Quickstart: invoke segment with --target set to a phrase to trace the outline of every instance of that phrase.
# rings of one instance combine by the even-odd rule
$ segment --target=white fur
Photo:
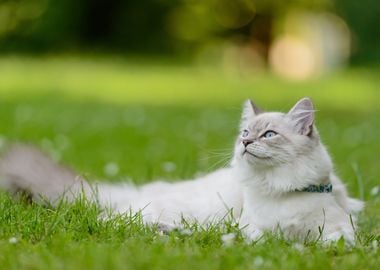
[[[173,183],[155,182],[138,187],[124,184],[117,185],[101,183],[97,185],[97,199],[103,207],[109,207],[115,212],[120,213],[141,211],[145,223],[160,223],[170,226],[179,226],[183,218],[187,220],[202,223],[217,222],[230,215],[239,220],[244,233],[248,239],[257,240],[266,230],[275,233],[281,232],[285,237],[302,240],[308,237],[315,239],[319,237],[325,240],[336,240],[342,237],[353,244],[355,238],[350,216],[355,224],[355,215],[364,207],[362,202],[348,197],[346,188],[334,173],[331,160],[314,126],[314,111],[310,100],[304,99],[296,104],[288,114],[278,113],[262,113],[251,101],[245,104],[240,128],[248,133],[247,138],[237,137],[233,158],[229,167],[214,172],[196,179]],[[0,165],[1,185],[10,190],[24,189],[30,191],[35,199],[38,194],[53,200],[71,188],[69,198],[81,191],[94,195],[93,191],[83,179],[75,180],[75,175],[55,165],[36,150],[23,146],[18,146],[5,155]],[[294,191],[311,185],[326,184],[333,183],[333,193],[311,193]],[[266,130],[273,130],[279,134],[271,138],[261,137]],[[252,140],[245,148],[242,140]]]
[[[140,187],[132,187],[129,185],[117,185],[99,184],[98,189],[100,201],[104,206],[110,206],[117,212],[122,213],[132,209],[136,211],[140,209],[144,219],[147,223],[160,223],[172,226],[177,226],[181,224],[181,219],[183,218],[190,222],[195,221],[202,223],[206,223],[219,221],[227,216],[231,210],[235,217],[240,214],[242,206],[242,192],[240,187],[237,183],[233,170],[228,168],[219,170],[194,180],[183,181],[175,183],[170,183],[159,181],[144,185]]]

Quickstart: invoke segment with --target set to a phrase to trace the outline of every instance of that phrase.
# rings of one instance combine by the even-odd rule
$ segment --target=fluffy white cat
[[[250,101],[245,102],[240,127],[240,134],[236,140],[233,157],[229,166],[196,179],[171,183],[160,181],[138,187],[125,184],[116,184],[98,183],[95,188],[82,178],[66,168],[58,165],[33,147],[18,144],[11,146],[0,162],[0,185],[11,192],[26,191],[36,200],[47,199],[53,203],[64,197],[72,199],[84,192],[99,203],[104,208],[108,207],[116,213],[133,212],[141,211],[144,221],[149,224],[158,223],[172,227],[179,226],[182,220],[195,221],[202,224],[219,221],[231,214],[239,223],[247,240],[258,240],[265,231],[281,234],[290,239],[319,238],[326,241],[333,241],[343,237],[350,243],[354,243],[355,237],[354,228],[357,214],[364,206],[363,202],[348,197],[346,188],[334,173],[332,161],[320,139],[314,124],[314,109],[310,99],[304,97],[288,113],[262,112]]]

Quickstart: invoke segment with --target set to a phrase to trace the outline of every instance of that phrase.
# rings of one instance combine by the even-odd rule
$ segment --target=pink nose
[[[251,140],[242,140],[243,145],[246,147],[250,144],[254,142]]]

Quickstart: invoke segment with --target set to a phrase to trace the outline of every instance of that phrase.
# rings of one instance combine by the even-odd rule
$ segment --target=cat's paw
[[[165,223],[160,223],[162,222],[155,224],[156,227],[159,232],[163,234],[168,234],[173,231],[176,230],[177,230],[181,227],[179,226],[177,226],[173,224]]]
[[[253,242],[258,242],[263,237],[264,233],[262,230],[256,228],[256,229],[243,230],[243,234],[245,237],[246,242],[250,243]]]
[[[336,231],[325,235],[323,238],[325,244],[328,244],[333,243],[339,241],[342,237],[344,240],[346,245],[351,246],[355,245],[355,237],[353,232],[351,231]]]

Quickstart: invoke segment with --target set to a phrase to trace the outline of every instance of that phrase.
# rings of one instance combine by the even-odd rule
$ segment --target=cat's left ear
[[[262,113],[263,111],[256,106],[253,102],[253,101],[249,99],[249,100],[246,101],[243,106],[243,110],[241,120],[241,125],[240,123],[241,128],[246,128],[247,123],[249,120]]]
[[[315,118],[315,116],[314,112],[315,112],[313,104],[310,98],[303,98],[296,103],[293,108],[289,111],[287,115],[292,121],[294,123],[297,130],[300,134],[308,136],[311,135]]]

